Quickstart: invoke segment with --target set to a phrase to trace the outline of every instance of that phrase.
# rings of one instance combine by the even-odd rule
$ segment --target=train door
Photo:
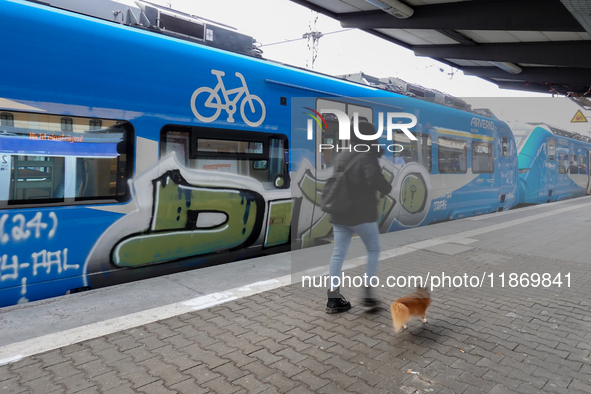
[[[546,195],[540,197],[543,202],[551,201],[555,192],[556,184],[556,142],[555,138],[548,138],[548,160],[543,162],[545,162],[547,166],[546,168],[540,168],[543,174],[540,178],[540,190],[546,189]]]
[[[587,151],[587,164],[586,166],[588,170],[588,181],[586,193],[589,194],[591,194],[591,169],[589,169],[589,164],[591,164],[591,151]]]
[[[499,211],[503,210],[507,194],[511,193],[512,189],[514,189],[516,184],[516,166],[512,157],[515,157],[515,149],[514,140],[510,136],[510,131],[504,128],[500,128],[501,144],[501,150],[499,156],[498,164],[500,181],[499,182]]]

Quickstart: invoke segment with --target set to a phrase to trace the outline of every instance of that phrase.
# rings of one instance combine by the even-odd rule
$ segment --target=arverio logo
[[[345,112],[335,109],[321,109],[318,111],[304,106],[304,108],[314,113],[306,113],[313,119],[308,119],[307,124],[307,140],[314,140],[313,120],[315,120],[319,129],[329,129],[323,114],[331,114],[337,117],[338,123],[338,138],[341,140],[351,140],[351,134],[350,121],[348,116]],[[403,112],[388,112],[386,115],[386,137],[388,141],[393,141],[393,130],[400,130],[411,140],[418,140],[409,129],[413,127],[417,124],[417,119],[415,115]],[[391,152],[398,152],[403,150],[403,146],[398,144],[382,144],[375,143],[371,144],[356,144],[345,147],[338,144],[319,144],[319,151],[325,150],[336,149],[338,152],[343,150],[361,152],[369,151],[371,146],[378,146]],[[353,120],[353,131],[358,140],[367,141],[376,141],[383,135],[384,129],[384,113],[378,112],[378,123],[375,135],[364,135],[359,130],[359,113],[354,111]],[[407,123],[394,123],[397,120],[404,119],[411,120]]]

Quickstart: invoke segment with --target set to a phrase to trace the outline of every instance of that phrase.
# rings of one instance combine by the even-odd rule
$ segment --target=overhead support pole
[[[411,18],[403,19],[395,18],[381,11],[371,11],[340,14],[337,18],[343,27],[366,29],[391,28],[395,29],[478,30],[552,31],[579,32],[586,31],[562,4],[555,0],[489,0],[487,1],[466,1],[418,6],[413,6],[414,12]]]

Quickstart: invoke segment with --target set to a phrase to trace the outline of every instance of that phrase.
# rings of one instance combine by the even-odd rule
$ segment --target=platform
[[[384,303],[373,314],[359,306],[360,289],[342,289],[354,306],[349,312],[333,315],[325,314],[325,289],[302,285],[302,277],[324,275],[332,249],[330,245],[239,262],[0,309],[0,393],[274,393],[527,393],[532,392],[591,393],[591,196],[577,199],[459,220],[383,235],[377,297]],[[412,290],[395,285],[421,277],[432,290],[433,301],[425,324],[413,319],[403,333],[393,334],[388,303]],[[363,276],[364,252],[361,241],[353,241],[344,273],[351,278]],[[436,281],[450,277],[445,287]]]

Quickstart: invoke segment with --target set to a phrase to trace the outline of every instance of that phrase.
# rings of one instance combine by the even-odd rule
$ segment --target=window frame
[[[432,173],[433,145],[433,139],[430,133],[420,132],[414,132],[412,133],[418,140],[410,140],[403,131],[398,130],[394,130],[393,135],[392,144],[397,144],[403,146],[404,150],[393,152],[392,159],[394,164],[403,164],[396,162],[396,158],[400,158],[404,160],[404,164],[411,163],[416,163],[421,165],[427,169],[429,173]],[[406,150],[410,151],[413,159],[408,161],[400,154]],[[405,140],[401,141],[397,136],[405,136]],[[405,145],[409,145],[412,149],[406,149]],[[427,152],[427,158],[423,157],[423,153]],[[415,161],[412,153],[416,154],[417,158]],[[418,160],[421,155],[422,161]],[[404,144],[400,143],[404,141]]]
[[[12,208],[35,208],[49,206],[61,206],[123,203],[129,201],[132,196],[127,181],[133,178],[135,129],[129,121],[110,119],[102,119],[113,124],[103,132],[98,133],[78,128],[68,132],[62,131],[63,119],[71,119],[71,125],[81,125],[93,118],[77,116],[64,116],[59,114],[10,111],[14,118],[16,114],[44,116],[47,128],[39,129],[39,121],[32,125],[19,123],[19,127],[13,127],[6,136],[13,139],[5,141],[3,157],[8,157],[9,164],[8,189],[5,199],[0,200],[0,209]],[[93,149],[90,154],[80,153],[75,147],[75,143],[94,144],[102,144],[100,135],[107,135],[114,132],[121,134],[120,140],[113,138],[105,143],[112,144],[113,148],[104,147],[96,150],[89,144],[84,149]],[[86,175],[86,182],[81,178],[81,184],[92,184],[90,191],[96,191],[97,195],[85,196],[78,194],[78,178]],[[85,168],[86,174],[79,174],[78,160],[94,160],[94,167]],[[116,154],[106,156],[102,154],[109,149],[116,149]],[[49,189],[48,194],[44,196],[43,189]],[[108,164],[97,160],[111,160]],[[41,178],[44,172],[49,175],[45,178]],[[108,174],[102,170],[109,167]],[[102,195],[105,190],[111,194]],[[94,180],[94,184],[87,181]]]
[[[453,138],[445,136],[438,136],[438,142],[437,140],[438,150],[438,174],[467,174],[467,161],[468,157],[467,153],[468,141],[460,138]],[[465,160],[466,160],[465,169],[462,171],[455,171],[442,171],[441,168],[442,163],[441,162],[441,145],[440,140],[445,140],[455,142],[460,142],[464,144],[464,154],[466,155]]]
[[[507,158],[509,157],[509,146],[508,137],[504,136],[502,136],[501,139],[501,149],[502,157]]]
[[[471,153],[472,159],[471,167],[472,169],[472,173],[477,174],[490,174],[495,172],[494,159],[494,144],[491,142],[476,140],[472,140],[471,148],[472,154]],[[479,167],[478,171],[475,171],[475,163],[477,158],[482,156],[487,156],[490,160],[490,166],[488,167],[489,171],[482,171]],[[476,150],[475,148],[477,144],[486,144],[490,150],[490,154],[475,154]],[[502,137],[505,138],[507,137]]]
[[[12,113],[6,112],[1,112],[0,115],[0,126],[13,127],[14,127],[14,116]]]
[[[167,136],[169,132],[188,133],[188,155],[184,164],[185,166],[189,167],[189,160],[202,159],[239,160],[248,160],[250,169],[254,171],[270,171],[272,159],[278,159],[271,157],[271,139],[281,140],[283,144],[284,155],[281,159],[283,160],[283,167],[281,172],[273,177],[282,176],[285,182],[283,186],[274,188],[280,189],[289,188],[289,141],[286,135],[278,133],[271,133],[247,130],[225,129],[208,127],[167,124],[160,130],[160,146],[159,153],[160,159],[167,150]],[[198,150],[198,145],[200,140],[236,141],[254,143],[263,143],[263,148],[262,153],[218,152]],[[255,163],[267,160],[267,165],[263,168],[257,168]]]
[[[95,130],[100,130],[102,127],[102,120],[100,119],[96,119],[92,118],[94,119],[90,119],[88,123],[89,123],[89,129],[90,131]]]
[[[568,171],[570,164],[569,157],[568,153],[557,152],[558,169],[558,173],[561,174],[567,174],[570,172]],[[560,166],[561,162],[565,162],[566,164],[562,167]]]
[[[584,154],[579,155],[578,168],[579,166],[579,174],[588,174],[588,167],[587,160],[588,152],[584,152]],[[584,167],[581,166],[583,165]]]
[[[569,157],[569,173],[572,174],[578,174],[579,172],[579,155],[575,154],[571,154]]]
[[[66,132],[72,132],[74,123],[72,118],[70,117],[61,117],[61,123],[60,121],[61,127],[61,131]]]

